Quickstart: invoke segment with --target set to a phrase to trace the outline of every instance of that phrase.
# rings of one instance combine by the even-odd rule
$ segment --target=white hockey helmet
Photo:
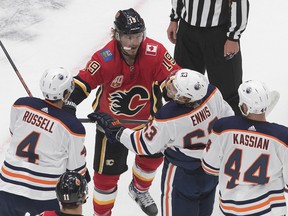
[[[242,114],[246,116],[250,113],[259,114],[266,113],[267,109],[270,104],[270,93],[265,83],[253,80],[249,80],[241,84],[238,89],[239,99],[239,107]],[[246,103],[248,109],[247,113],[243,113],[241,106]]]
[[[207,94],[208,87],[209,83],[207,78],[202,74],[196,71],[188,69],[181,69],[179,70],[171,73],[171,74],[167,79],[166,81],[166,85],[172,82],[173,86],[174,86],[176,91],[174,100],[179,100],[179,98],[184,96],[185,97],[189,99],[188,103],[200,100]]]
[[[47,69],[43,74],[40,81],[40,88],[43,94],[44,98],[52,101],[57,100],[63,100],[64,102],[64,92],[67,90],[70,94],[74,89],[74,83],[73,78],[70,72],[67,70],[61,67],[57,68]]]

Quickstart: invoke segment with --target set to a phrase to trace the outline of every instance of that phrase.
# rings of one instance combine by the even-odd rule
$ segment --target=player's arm
[[[282,161],[283,165],[283,175],[285,187],[284,188],[285,192],[288,193],[288,149],[286,146],[283,152],[283,163]]]
[[[75,88],[73,92],[71,94],[69,100],[74,102],[77,105],[81,103],[82,101],[88,97],[91,91],[91,88],[89,84],[82,79],[81,78],[80,76],[75,76],[74,78]]]
[[[169,141],[169,136],[167,127],[165,130],[165,124],[158,123],[154,120],[149,122],[148,122],[144,128],[140,130],[136,131],[127,128],[118,133],[118,137],[117,137],[122,144],[127,148],[137,154],[142,155],[151,155],[157,153],[161,151],[165,148],[165,143],[166,145]]]
[[[218,118],[226,117],[229,116],[233,116],[234,114],[234,112],[230,105],[224,100],[222,95],[220,91],[219,90],[218,88],[216,92],[215,95],[216,93],[216,99],[217,97],[216,101],[218,112]]]
[[[92,57],[87,63],[85,68],[79,71],[78,75],[74,77],[74,81],[75,85],[74,91],[71,94],[63,109],[67,110],[75,114],[76,112],[76,106],[79,104],[88,97],[92,90],[95,89],[98,85],[102,83],[101,70],[101,66],[98,59],[97,54],[96,52]]]
[[[169,73],[174,72],[177,70],[181,69],[181,68],[176,62],[174,58],[172,57],[164,46],[162,46],[160,57],[162,58],[162,63],[160,66],[159,71],[160,71],[157,75],[157,81],[158,79],[160,89],[162,93],[162,95],[165,101],[170,101],[171,99],[167,96],[167,92],[165,84],[166,78],[171,74]]]
[[[137,154],[142,155],[151,155],[161,151],[166,143],[168,143],[169,139],[169,132],[163,128],[153,121],[146,124],[146,127],[138,131],[133,130],[128,128],[125,128],[117,119],[113,119],[109,114],[101,112],[94,112],[90,114],[89,113],[88,118],[92,121],[97,122],[100,127],[105,131],[106,136],[109,141],[113,143],[117,142],[121,142],[125,147]],[[166,132],[168,134],[162,134]]]
[[[76,111],[77,105],[81,103],[83,100],[87,98],[91,91],[91,89],[89,85],[83,81],[82,81],[80,77],[76,76],[74,79],[75,87],[68,100],[65,104],[62,109],[74,114],[75,115],[76,115]]]
[[[17,110],[14,106],[14,104],[11,108],[10,115],[10,122],[9,129],[11,136],[13,135],[14,131],[15,125],[17,118],[18,114],[17,116]]]
[[[177,64],[175,60],[170,54],[164,46],[163,45],[159,47],[161,48],[159,57],[162,62],[161,66],[160,64],[159,72],[156,79],[160,82],[163,82],[171,72],[181,69],[181,67]]]
[[[19,110],[18,105],[22,105],[22,98],[19,98],[12,106],[10,112],[10,123],[9,128],[11,136],[13,135],[16,124],[16,122],[19,116]]]
[[[202,159],[202,167],[206,173],[213,175],[219,175],[220,165],[220,147],[218,137],[218,136],[212,129],[212,133],[209,135],[209,139],[205,149],[203,150]]]
[[[67,147],[68,153],[68,157],[67,162],[66,169],[71,171],[72,170],[78,172],[84,176],[88,175],[88,179],[85,180],[89,180],[89,174],[86,165],[86,149],[84,145],[85,137],[86,134],[84,126],[79,122],[75,121],[74,125],[77,124],[77,126],[80,125],[78,126],[76,131],[72,131],[74,132],[68,134],[67,143],[68,141],[68,149]]]

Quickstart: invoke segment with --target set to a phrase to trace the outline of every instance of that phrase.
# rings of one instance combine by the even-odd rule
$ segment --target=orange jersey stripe
[[[136,131],[135,134],[136,141],[137,145],[138,152],[142,155],[144,154],[141,143],[140,142],[140,131]]]
[[[218,172],[210,169],[204,165],[202,163],[202,168],[203,168],[205,172],[210,173],[214,175],[219,175],[219,170]]]
[[[221,208],[225,210],[231,210],[237,212],[245,212],[259,209],[260,208],[270,205],[271,202],[279,200],[283,200],[283,201],[285,200],[285,196],[284,195],[280,195],[282,196],[271,197],[267,200],[266,201],[253,206],[241,208],[239,207],[225,206],[221,201],[220,204]]]
[[[169,206],[170,208],[169,201],[169,194],[171,189],[170,187],[171,177],[174,167],[175,166],[171,164],[171,166],[169,170],[168,175],[166,186],[165,197],[166,197],[165,202],[166,216],[168,216],[169,212]]]
[[[55,181],[42,180],[33,178],[34,177],[25,176],[27,175],[13,173],[7,170],[2,166],[2,169],[1,169],[3,173],[11,177],[22,179],[23,179],[33,182],[42,184],[47,185],[51,185],[55,186],[57,184],[57,180]]]

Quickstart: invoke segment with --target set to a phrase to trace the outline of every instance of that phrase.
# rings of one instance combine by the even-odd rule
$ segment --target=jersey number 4
[[[33,163],[35,163],[37,159],[38,161],[39,159],[39,155],[35,153],[35,151],[40,135],[41,134],[34,131],[33,131],[21,141],[17,147],[16,151],[16,155],[20,157],[24,157],[28,159],[28,162]]]
[[[269,178],[267,175],[267,169],[269,161],[269,155],[265,154],[261,154],[248,168],[244,173],[242,182],[249,182],[253,184],[265,184],[269,182]],[[241,167],[242,155],[243,153],[241,149],[235,149],[230,156],[227,161],[225,165],[225,168],[224,173],[232,178],[227,182],[227,187],[228,189],[232,189],[237,186],[236,181],[237,180],[239,180]]]

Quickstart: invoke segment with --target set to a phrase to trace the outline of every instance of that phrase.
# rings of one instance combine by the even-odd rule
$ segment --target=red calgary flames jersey
[[[162,81],[164,81],[171,71],[175,70],[180,68],[162,44],[147,37],[139,48],[137,57],[133,65],[128,65],[123,58],[118,46],[117,40],[111,40],[106,46],[95,53],[87,64],[85,69],[81,70],[75,79],[75,83],[80,86],[88,97],[90,91],[98,87],[95,100],[93,103],[93,109],[99,111],[108,113],[118,119],[137,119],[142,120],[147,119],[156,112],[161,101],[159,87]],[[126,125],[130,127],[133,125]]]

